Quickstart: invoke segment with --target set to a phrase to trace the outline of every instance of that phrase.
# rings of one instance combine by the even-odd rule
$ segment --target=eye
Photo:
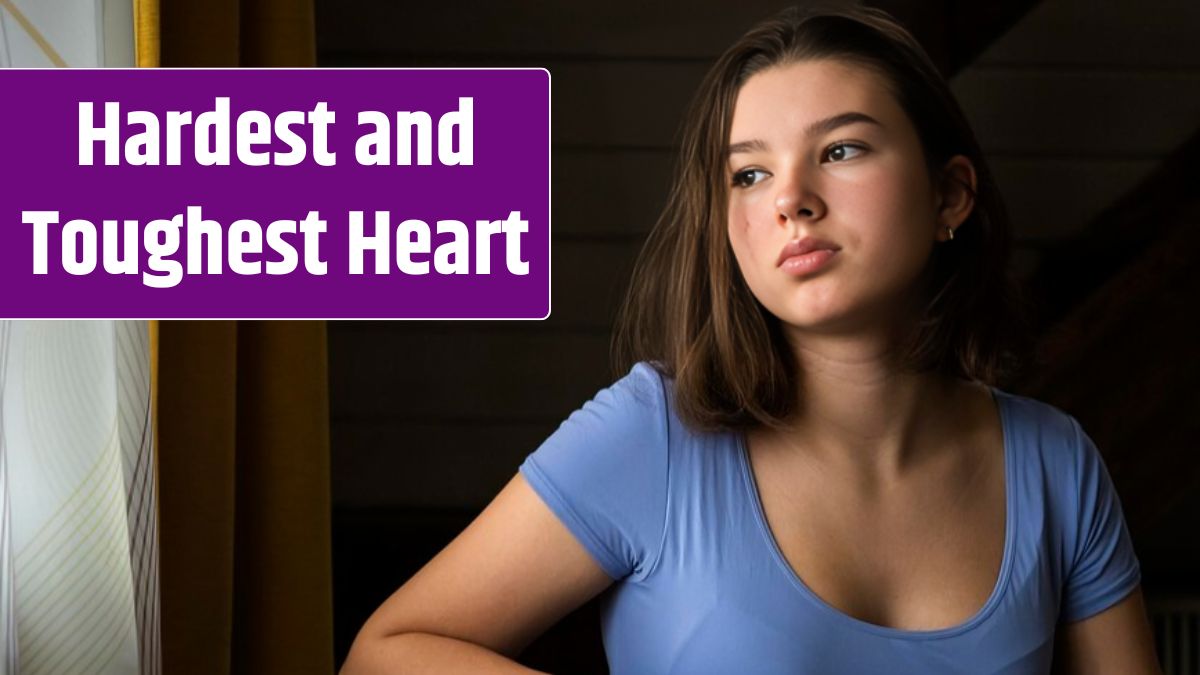
[[[746,188],[758,183],[761,179],[767,175],[766,172],[758,169],[747,169],[733,173],[732,184],[735,187]]]
[[[839,162],[854,158],[861,154],[866,152],[866,148],[859,145],[848,143],[836,143],[828,148],[825,153],[823,159],[827,159],[834,162]]]

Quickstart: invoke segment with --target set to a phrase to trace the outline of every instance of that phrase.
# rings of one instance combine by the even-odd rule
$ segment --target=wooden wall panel
[[[1137,71],[1114,69],[1080,69],[983,66],[969,69],[955,79],[952,87],[987,153],[1064,158],[1158,158],[1170,152],[1196,127],[1200,101],[1200,70]],[[1148,101],[1170,102],[1169,106],[1147,106]]]
[[[552,158],[552,192],[553,233],[556,241],[564,236],[581,235],[592,237],[638,237],[649,230],[665,203],[674,160],[674,152],[668,148],[639,150],[563,149],[554,152]]]
[[[1124,193],[1129,185],[1137,184],[1152,172],[1158,163],[1155,159],[1090,158],[1084,157],[1026,157],[991,154],[988,159],[1008,207],[1016,240],[1033,245],[1057,241],[1079,235],[1091,221],[1106,209],[1116,197]]]
[[[607,331],[559,332],[542,323],[502,323],[483,322],[439,323],[330,322],[331,400],[334,458],[333,495],[337,506],[479,508],[491,498],[520,463],[566,416],[610,383]]]
[[[552,142],[558,145],[628,149],[667,148],[674,144],[686,106],[707,68],[706,63],[635,61],[590,62],[551,62],[544,65],[551,72],[553,105],[552,114]]]
[[[330,329],[331,355],[338,374],[331,377],[331,415],[340,422],[387,420],[397,426],[435,421],[459,424],[507,421],[547,420],[573,408],[572,403],[581,403],[609,376],[608,335],[603,333],[555,333],[535,322],[494,327],[484,322],[462,322],[450,327],[433,323],[391,323],[367,324],[347,330],[335,322]]]
[[[572,332],[582,330],[607,333],[627,288],[635,259],[642,242],[640,237],[613,240],[604,239],[552,242],[552,300],[551,317],[540,331]]]
[[[365,508],[363,507],[442,509],[479,509],[512,477],[521,463],[561,422],[556,414],[542,421],[520,422],[481,422],[467,424],[406,419],[399,423],[384,418],[377,422],[339,425],[332,441],[343,450],[343,472],[336,478],[334,490],[341,495],[338,507]],[[560,401],[563,416],[583,404],[584,400]]]
[[[1036,5],[1015,29],[989,48],[981,62],[987,64],[1009,63],[1076,64],[1092,68],[1109,64],[1119,68],[1137,67],[1200,68],[1200,50],[1195,49],[1196,26],[1200,26],[1200,3],[1178,0],[1143,2],[1107,2],[1099,5],[1092,0],[1057,0]]]
[[[521,58],[531,54],[620,59],[632,56],[660,60],[712,58],[722,46],[733,41],[753,23],[793,3],[782,0],[751,0],[743,2],[668,0],[641,3],[567,2],[532,0],[519,3],[472,0],[450,3],[404,3],[391,0],[357,0],[353,2],[317,2],[318,44],[322,54],[369,53],[374,57],[425,58],[432,54],[473,55],[490,59]]]

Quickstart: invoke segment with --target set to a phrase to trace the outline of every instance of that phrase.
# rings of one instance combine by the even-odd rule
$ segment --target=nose
[[[790,221],[819,219],[825,214],[825,204],[812,188],[798,177],[788,181],[781,181],[777,183],[780,187],[775,199],[775,206],[777,214],[777,219],[780,225],[787,225]]]

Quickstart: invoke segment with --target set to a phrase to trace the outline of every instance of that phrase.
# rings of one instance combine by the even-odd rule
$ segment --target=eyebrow
[[[812,123],[805,128],[804,133],[805,137],[824,134],[846,125],[857,123],[867,123],[883,128],[882,123],[864,113],[851,111],[838,114]],[[766,143],[758,138],[731,144],[728,150],[729,155],[740,153],[757,152],[765,151],[767,147]]]

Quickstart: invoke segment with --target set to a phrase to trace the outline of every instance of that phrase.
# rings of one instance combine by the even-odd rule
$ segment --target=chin
[[[828,297],[822,302],[816,302],[807,289],[791,292],[789,299],[775,303],[772,313],[786,323],[802,326],[812,326],[840,319],[847,313],[845,308],[828,301]]]
[[[799,330],[816,330],[837,325],[843,317],[841,314],[822,312],[804,312],[791,311],[780,313],[773,313],[780,321],[784,328],[791,328]]]
[[[837,333],[842,334],[864,329],[866,325],[858,312],[851,311],[846,308],[826,306],[818,308],[809,307],[803,308],[793,305],[780,312],[772,312],[780,321],[783,328],[803,332],[827,334]]]

